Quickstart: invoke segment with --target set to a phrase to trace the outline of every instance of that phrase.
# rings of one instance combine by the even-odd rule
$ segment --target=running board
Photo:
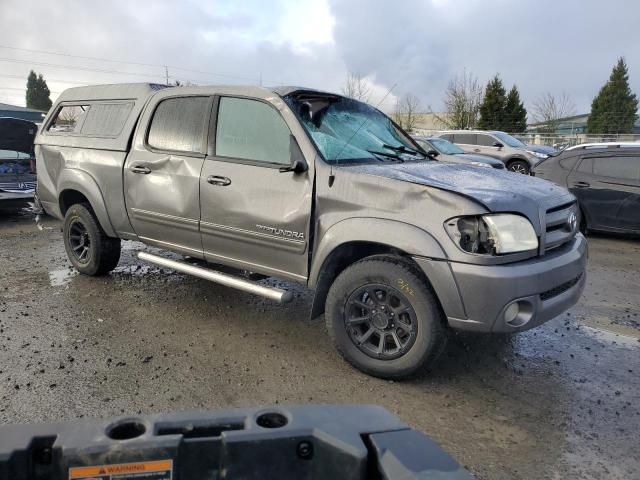
[[[140,260],[171,269],[233,288],[274,300],[280,303],[288,303],[293,299],[293,295],[291,291],[276,288],[262,285],[253,281],[212,270],[169,259],[156,255],[145,252],[138,252],[137,256]]]

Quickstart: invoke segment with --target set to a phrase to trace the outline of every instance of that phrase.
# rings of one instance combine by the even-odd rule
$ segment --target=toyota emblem
[[[567,229],[571,232],[575,231],[577,227],[577,216],[575,212],[571,212],[567,220]]]

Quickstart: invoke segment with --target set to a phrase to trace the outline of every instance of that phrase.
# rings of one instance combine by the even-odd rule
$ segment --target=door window
[[[595,175],[627,180],[637,181],[640,180],[640,157],[626,156],[615,156],[607,158],[605,157],[597,158],[593,158],[593,174]]]
[[[577,171],[584,173],[591,174],[593,174],[593,158],[583,158],[581,162],[578,167]]]
[[[472,134],[463,133],[459,134],[455,134],[454,137],[454,143],[463,144],[474,145],[478,144],[476,142],[476,134]]]
[[[208,116],[209,97],[178,97],[164,100],[160,102],[155,111],[148,134],[148,143],[151,147],[162,150],[198,153],[204,153],[203,149],[205,126]]]
[[[221,97],[217,120],[215,148],[216,156],[220,156],[246,160],[268,164],[289,165],[290,161],[289,147],[290,143],[290,131],[279,113],[272,107],[264,102],[247,99],[227,97]]]
[[[492,146],[498,141],[489,135],[479,134],[478,133],[476,143],[477,141],[477,145],[486,146]]]

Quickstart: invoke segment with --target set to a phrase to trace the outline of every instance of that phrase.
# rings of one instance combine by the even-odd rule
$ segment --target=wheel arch
[[[333,226],[324,234],[314,255],[308,284],[315,292],[311,310],[311,318],[315,318],[324,312],[326,298],[330,287],[337,276],[348,266],[366,257],[377,255],[390,255],[401,258],[414,267],[422,276],[424,273],[411,257],[415,255],[436,258],[446,258],[446,254],[437,241],[431,235],[415,226],[392,220],[358,218],[343,221]]]
[[[93,211],[100,225],[108,237],[113,237],[117,236],[108,215],[106,205],[101,191],[97,183],[93,177],[87,173],[83,171],[72,169],[65,169],[60,175],[58,183],[58,204],[63,218],[68,208],[77,203],[88,203]]]

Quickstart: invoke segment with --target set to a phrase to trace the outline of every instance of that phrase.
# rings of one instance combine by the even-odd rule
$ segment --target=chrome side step
[[[171,269],[240,290],[274,300],[280,303],[288,303],[293,299],[293,295],[291,291],[276,288],[262,285],[252,281],[216,271],[192,265],[144,252],[139,252],[137,255],[140,260]]]

